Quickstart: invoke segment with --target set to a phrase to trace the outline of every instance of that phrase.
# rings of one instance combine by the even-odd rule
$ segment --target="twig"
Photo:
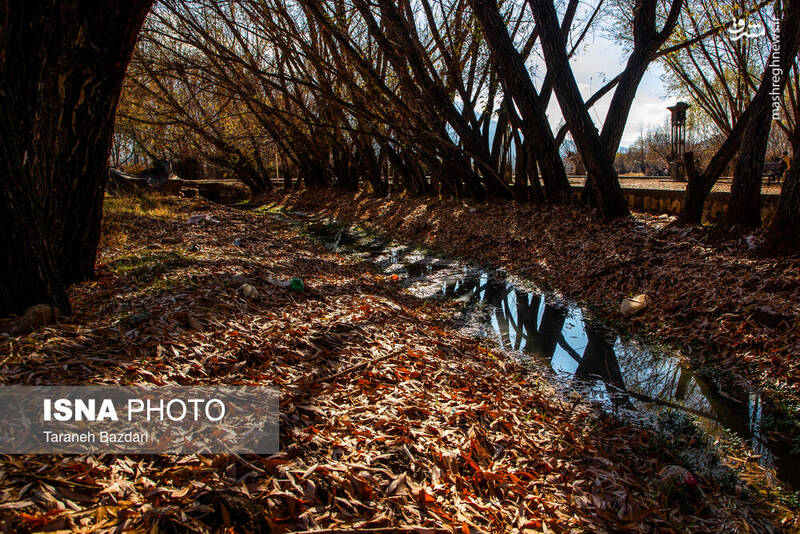
[[[93,485],[75,482],[68,479],[64,479],[46,476],[34,473],[27,471],[29,472],[24,472],[24,475],[45,482],[58,485],[64,485],[79,488],[97,491],[101,490],[103,488],[97,485]]]
[[[16,355],[14,351],[13,344],[14,343],[10,340],[9,339],[10,354],[0,362],[0,367],[4,366],[4,365]]]
[[[231,455],[247,467],[258,473],[264,475],[266,471],[256,466],[239,455],[235,453],[231,453]]]
[[[352,372],[368,366],[401,354],[404,350],[399,350],[371,360],[365,361],[347,368],[344,370],[333,375],[316,379],[311,382],[311,384],[317,384],[332,381]]]

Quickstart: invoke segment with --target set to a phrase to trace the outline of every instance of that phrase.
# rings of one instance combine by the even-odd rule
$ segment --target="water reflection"
[[[581,308],[548,302],[545,296],[520,290],[506,280],[505,276],[495,271],[467,268],[457,262],[432,259],[409,247],[392,247],[329,221],[305,217],[310,230],[334,248],[346,246],[388,273],[405,273],[407,286],[430,297],[431,290],[437,297],[462,302],[466,315],[481,315],[481,320],[490,326],[502,350],[523,352],[550,366],[554,371],[590,397],[604,403],[613,412],[623,416],[637,410],[666,407],[694,415],[700,427],[710,435],[717,435],[724,427],[731,430],[750,443],[755,453],[761,455],[763,464],[775,467],[781,479],[795,488],[800,488],[800,465],[786,444],[763,440],[760,431],[762,408],[760,398],[745,391],[724,395],[673,358],[660,356],[633,342],[621,340],[618,335],[597,322],[585,317]]]
[[[794,487],[800,487],[800,473],[788,455],[781,454],[782,458],[774,458],[761,439],[759,425],[761,414],[760,399],[743,391],[735,395],[723,395],[673,358],[661,357],[638,345],[624,342],[614,333],[599,323],[584,318],[581,308],[548,303],[544,296],[519,290],[503,278],[486,271],[478,271],[442,281],[441,297],[463,301],[470,310],[484,309],[501,349],[524,352],[548,363],[554,371],[581,383],[581,390],[609,405],[613,411],[636,409],[642,404],[663,406],[689,413],[697,417],[700,426],[711,435],[719,433],[722,428],[732,429],[744,440],[752,442],[756,454],[764,455],[764,463],[774,463],[782,478]],[[773,450],[781,445],[772,443]]]

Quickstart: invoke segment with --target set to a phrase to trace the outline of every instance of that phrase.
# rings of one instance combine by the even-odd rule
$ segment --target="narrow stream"
[[[794,489],[800,489],[800,463],[788,444],[764,438],[761,434],[761,422],[765,416],[759,396],[744,391],[722,394],[675,358],[629,339],[586,316],[580,307],[546,295],[524,289],[525,284],[501,271],[466,265],[460,262],[426,255],[413,248],[391,244],[330,220],[298,212],[284,215],[332,249],[355,254],[374,264],[387,275],[397,274],[399,283],[421,298],[456,300],[463,304],[458,322],[467,333],[494,339],[502,350],[540,365],[547,365],[563,391],[577,390],[586,398],[600,403],[610,412],[624,419],[652,419],[665,410],[672,410],[689,415],[708,436],[715,438],[729,429],[750,446],[762,465],[775,468],[779,478]]]

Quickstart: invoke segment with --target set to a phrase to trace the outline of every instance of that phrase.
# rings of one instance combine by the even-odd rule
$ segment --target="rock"
[[[473,299],[474,295],[472,292],[468,292],[454,299],[454,302],[456,302],[462,305],[466,305]]]
[[[248,299],[253,300],[257,300],[261,298],[260,292],[253,286],[249,284],[242,284],[238,291],[241,295]]]
[[[758,247],[758,245],[764,240],[760,237],[755,235],[749,235],[744,238],[746,245],[747,250],[752,250]]]
[[[204,330],[203,324],[197,319],[188,311],[180,311],[171,315],[169,319],[179,324],[184,327],[187,327],[192,329],[201,331]]]
[[[627,297],[622,300],[620,307],[620,313],[626,318],[634,316],[642,312],[648,306],[648,298],[646,294],[640,294],[633,297]]]
[[[244,285],[250,285],[251,281],[248,277],[242,274],[235,274],[224,284],[228,287],[240,287]]]
[[[144,192],[156,192],[167,195],[178,194],[182,187],[186,182],[175,177],[170,171],[169,164],[166,160],[158,160],[154,167],[135,175],[130,175],[116,169],[109,169],[109,177],[106,188],[109,193],[117,196],[121,195],[138,194]]]
[[[154,160],[153,167],[138,174],[137,177],[146,179],[148,184],[152,188],[160,188],[167,182],[172,174],[172,169],[171,164],[168,160],[162,159]]]
[[[23,315],[11,324],[7,332],[13,336],[24,335],[44,326],[54,323],[58,320],[60,314],[58,309],[47,304],[39,304],[31,307],[26,310]]]

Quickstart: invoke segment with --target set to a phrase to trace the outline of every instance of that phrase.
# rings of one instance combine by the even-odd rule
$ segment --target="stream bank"
[[[404,272],[388,274],[371,260],[324,247],[278,218],[198,201],[167,199],[107,199],[96,279],[71,287],[74,314],[29,336],[0,338],[0,350],[14,355],[0,370],[3,384],[272,384],[281,390],[281,451],[278,455],[92,456],[29,455],[0,457],[3,474],[0,524],[9,531],[62,530],[75,523],[88,530],[117,529],[153,532],[213,531],[286,532],[311,530],[465,532],[794,532],[798,525],[797,514],[773,494],[747,490],[750,482],[734,473],[726,482],[698,474],[697,484],[678,496],[663,483],[696,437],[681,431],[665,434],[622,422],[574,396],[560,397],[549,377],[490,348],[494,343],[460,332],[453,320],[463,305],[416,296],[402,287],[409,280]],[[300,277],[309,290],[298,293],[270,282]],[[262,296],[245,295],[232,280],[244,275]],[[765,471],[755,462],[748,462],[762,477]]]
[[[524,206],[421,201],[417,199],[381,200],[344,193],[317,195],[304,191],[267,198],[270,204],[332,217],[362,225],[377,232],[388,231],[399,240],[467,259],[467,263],[502,266],[507,273],[519,274],[560,299],[591,303],[588,311],[566,307],[566,324],[579,324],[585,311],[592,317],[591,326],[573,329],[578,348],[596,355],[581,363],[575,348],[559,339],[549,340],[551,365],[559,372],[605,377],[597,397],[621,411],[630,402],[654,401],[663,406],[672,403],[705,421],[713,436],[715,426],[726,429],[753,445],[753,454],[769,465],[774,451],[783,480],[798,487],[793,458],[800,448],[791,427],[796,419],[794,362],[789,357],[798,332],[786,327],[795,303],[797,260],[777,261],[750,257],[734,242],[720,242],[700,229],[671,229],[667,218],[641,215],[629,221],[600,225],[580,210],[562,207],[537,210]],[[544,315],[537,316],[532,328],[519,319],[535,307],[541,315],[548,307],[528,292],[523,303],[514,284],[501,289],[495,281],[467,279],[453,282],[452,291],[472,292],[494,309],[494,326],[507,332],[495,334],[511,349],[524,352],[542,342],[530,342],[519,331],[538,332]],[[620,298],[644,290],[654,304],[643,316],[623,323],[616,309]],[[653,340],[665,340],[676,357],[658,360],[666,367],[653,375],[654,363],[644,365],[644,374],[635,365],[660,345]],[[646,349],[619,345],[620,337],[646,340]],[[684,291],[683,303],[665,296],[667,278],[672,282],[671,293]],[[756,374],[767,360],[777,362],[763,377]],[[768,311],[782,318],[773,327],[758,323],[770,321]],[[694,313],[686,302],[692,297],[705,314]],[[768,310],[762,304],[765,287],[772,288]],[[781,380],[768,381],[781,369],[788,369]],[[753,300],[732,301],[734,291]],[[605,355],[614,354],[616,361],[610,366]],[[689,362],[697,372],[692,372],[679,362]],[[759,385],[767,387],[763,396],[756,393]],[[437,262],[428,262],[428,269],[438,270]],[[682,320],[691,316],[693,330]],[[503,303],[495,300],[505,290]],[[773,401],[782,392],[783,402]],[[782,339],[786,346],[776,347]]]

